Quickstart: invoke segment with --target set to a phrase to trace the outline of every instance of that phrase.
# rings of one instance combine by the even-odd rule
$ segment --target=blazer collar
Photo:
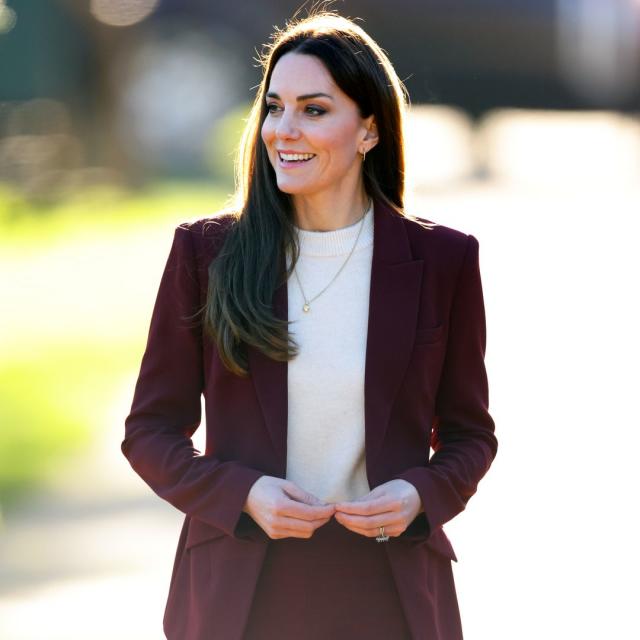
[[[404,223],[400,216],[381,202],[374,200],[374,234],[365,371],[365,444],[368,481],[372,488],[381,482],[376,473],[375,461],[380,451],[388,423],[392,406],[410,359],[416,328],[423,268],[423,261],[413,259]],[[287,380],[288,363],[272,360],[256,349],[248,347],[249,370],[277,458],[277,467],[284,478],[286,471],[288,393]],[[288,320],[287,282],[283,282],[274,292],[273,306],[276,317]]]

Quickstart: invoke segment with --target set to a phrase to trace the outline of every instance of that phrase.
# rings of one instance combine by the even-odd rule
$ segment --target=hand
[[[275,539],[290,537],[303,538],[310,538],[315,530],[329,521],[335,512],[334,505],[324,503],[315,496],[305,491],[292,482],[281,478],[263,475],[252,486],[247,497],[243,510],[251,516],[270,538]]]
[[[350,502],[340,502],[335,504],[336,510],[335,519],[345,527],[355,532],[368,537],[377,537],[380,533],[380,527],[384,525],[384,535],[399,536],[423,509],[422,502],[417,490],[410,482],[400,479],[394,479],[377,487],[361,498]]]

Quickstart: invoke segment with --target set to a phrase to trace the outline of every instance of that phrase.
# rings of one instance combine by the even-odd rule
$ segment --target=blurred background
[[[446,526],[461,561],[454,568],[467,639],[640,638],[636,601],[639,565],[637,511],[638,412],[638,238],[640,206],[640,0],[343,0],[328,6],[359,22],[388,53],[412,100],[408,125],[408,211],[479,238],[488,330],[487,368],[501,451],[466,511]],[[215,213],[233,192],[233,155],[261,74],[256,57],[275,25],[283,26],[303,1],[229,2],[214,0],[0,0],[0,636],[3,640],[158,639],[182,514],[158,498],[130,468],[119,451],[159,281],[176,224]],[[202,426],[195,440],[202,451]]]

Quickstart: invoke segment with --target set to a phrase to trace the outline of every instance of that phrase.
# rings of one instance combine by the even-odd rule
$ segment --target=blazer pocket
[[[213,539],[226,535],[225,532],[206,523],[196,518],[192,517],[189,522],[186,541],[185,544],[185,549],[190,549],[195,546]]]
[[[420,328],[416,330],[414,345],[427,344],[431,344],[439,342],[442,338],[444,334],[444,323],[431,328]]]

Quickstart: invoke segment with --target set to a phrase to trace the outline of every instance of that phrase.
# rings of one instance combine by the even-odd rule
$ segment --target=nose
[[[284,112],[280,118],[276,127],[276,134],[278,138],[285,139],[297,138],[299,135],[299,131],[293,116],[286,115]]]

